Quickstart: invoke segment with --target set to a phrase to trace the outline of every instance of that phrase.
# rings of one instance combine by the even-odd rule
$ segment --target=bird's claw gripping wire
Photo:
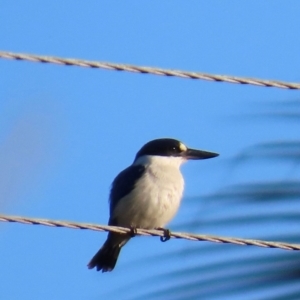
[[[170,230],[169,229],[161,228],[156,228],[159,230],[163,231],[164,235],[160,237],[161,242],[165,242],[169,240],[170,240],[171,236],[170,234],[171,234]]]
[[[131,226],[130,229],[130,230],[129,234],[132,238],[136,236],[137,232],[137,231],[136,227]]]

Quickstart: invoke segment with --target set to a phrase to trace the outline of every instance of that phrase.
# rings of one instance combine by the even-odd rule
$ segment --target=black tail
[[[102,247],[94,256],[88,264],[88,268],[91,269],[95,267],[96,267],[97,271],[108,272],[113,270],[116,264],[121,248],[129,239],[127,236],[117,234],[112,234],[110,233],[106,241]]]

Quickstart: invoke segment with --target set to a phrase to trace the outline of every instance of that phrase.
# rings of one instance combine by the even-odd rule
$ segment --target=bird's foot
[[[165,242],[169,240],[170,240],[171,236],[170,234],[171,234],[170,230],[168,229],[162,228],[160,227],[155,229],[163,231],[164,235],[160,237],[161,242]]]
[[[132,238],[136,236],[137,232],[137,231],[136,227],[130,226],[130,230],[129,234]]]

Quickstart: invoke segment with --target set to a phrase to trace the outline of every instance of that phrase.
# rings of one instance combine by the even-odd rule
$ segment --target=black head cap
[[[163,138],[161,139],[156,139],[149,142],[144,145],[139,151],[136,156],[136,160],[139,157],[146,155],[168,156],[180,156],[181,153],[187,150],[187,148],[184,144],[177,140],[169,138]]]

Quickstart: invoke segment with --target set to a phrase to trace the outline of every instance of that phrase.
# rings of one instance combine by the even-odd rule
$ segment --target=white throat
[[[186,159],[182,157],[168,156],[167,156],[146,155],[140,157],[134,161],[133,165],[141,165],[148,166],[150,165],[154,167],[156,166],[159,167],[173,167],[179,169],[181,165],[185,162],[186,162]]]

